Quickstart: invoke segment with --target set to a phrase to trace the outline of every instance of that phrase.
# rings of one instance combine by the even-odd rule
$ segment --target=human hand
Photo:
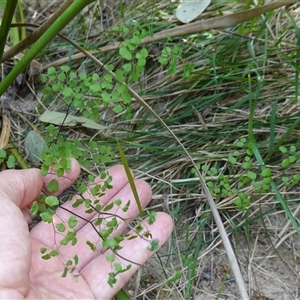
[[[43,179],[38,169],[20,170],[11,170],[0,172],[0,299],[111,299],[143,264],[148,260],[153,253],[148,250],[149,242],[141,238],[122,241],[123,248],[118,252],[121,256],[137,263],[132,265],[129,270],[117,275],[117,283],[111,288],[108,283],[108,275],[112,272],[111,265],[105,258],[105,252],[101,251],[101,241],[97,233],[88,222],[79,219],[76,227],[78,240],[75,246],[68,245],[60,247],[58,256],[45,260],[41,258],[40,247],[48,248],[55,247],[63,237],[54,230],[55,224],[67,221],[71,214],[59,207],[53,217],[54,225],[43,222],[39,223],[29,233],[28,224],[28,207],[40,194],[42,189],[54,178],[59,181],[59,190],[56,195],[69,187],[78,176],[81,169],[75,159],[72,163],[72,171],[57,179],[54,175],[48,175]],[[116,213],[126,219],[133,220],[138,214],[138,209],[136,205],[123,167],[119,165],[109,169],[109,173],[112,177],[112,186],[100,200],[102,206],[116,199],[120,199],[126,202],[131,199],[131,205],[126,213],[121,210]],[[142,222],[151,233],[153,239],[159,240],[159,247],[167,240],[173,229],[172,219],[166,214],[158,212],[155,223],[150,226],[146,221]],[[134,180],[143,208],[151,201],[151,190],[148,184],[142,180]],[[79,262],[74,271],[62,279],[65,262],[76,254],[79,258]],[[81,206],[75,209],[71,206],[76,197],[71,201],[67,201],[63,206],[90,221],[95,215],[85,214],[85,209]],[[126,222],[121,222],[113,235],[120,235],[127,227]],[[97,250],[93,253],[86,243],[87,239],[96,245]],[[118,262],[128,265],[126,260],[118,258]]]

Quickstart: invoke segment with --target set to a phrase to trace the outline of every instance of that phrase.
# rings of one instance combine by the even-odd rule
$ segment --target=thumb
[[[4,197],[5,198],[9,199],[19,207],[22,208],[26,206],[31,203],[34,199],[38,198],[43,185],[43,179],[38,169],[28,169],[24,170],[7,170],[0,173],[0,198]]]

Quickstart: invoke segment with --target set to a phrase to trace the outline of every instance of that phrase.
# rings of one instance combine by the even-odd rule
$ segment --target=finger
[[[44,177],[43,178],[43,183],[42,187],[43,191],[47,193],[47,195],[56,195],[56,196],[60,194],[72,185],[78,177],[80,173],[80,166],[77,160],[71,158],[71,171],[69,172],[65,172],[65,173],[62,177],[58,177],[54,172],[48,174]],[[22,208],[23,215],[28,224],[30,224],[32,220],[32,217],[30,213],[30,205]],[[56,180],[58,183],[58,191],[51,193],[47,190],[48,185],[52,180]]]
[[[67,202],[62,206],[66,209],[81,217],[82,218],[78,218],[78,224],[76,227],[77,230],[86,224],[89,220],[93,219],[97,212],[89,213],[86,212],[87,209],[84,204],[81,205],[76,208],[73,207],[73,205],[77,199],[90,199],[95,207],[94,201],[99,199],[99,204],[103,207],[107,204],[113,199],[114,200],[118,199],[116,195],[118,194],[120,190],[124,188],[128,184],[128,180],[125,169],[122,165],[116,165],[108,169],[108,173],[109,175],[106,179],[102,180],[98,177],[94,184],[89,184],[88,189],[82,196],[76,196],[70,201]],[[91,189],[97,185],[103,185],[105,180],[110,176],[112,180],[110,184],[113,187],[110,189],[106,189],[103,196],[92,196]],[[70,216],[69,212],[63,209],[58,209],[58,216],[63,220],[65,215],[68,219]]]
[[[109,211],[113,216],[103,220],[100,226],[94,228],[91,224],[87,224],[76,233],[77,242],[75,246],[67,245],[59,248],[59,255],[67,260],[67,259],[76,255],[78,256],[78,263],[75,270],[79,271],[95,257],[102,253],[102,239],[99,235],[99,231],[107,229],[106,224],[115,216],[118,224],[116,229],[107,237],[110,239],[116,236],[121,235],[128,226],[128,223],[122,220],[130,221],[139,215],[139,210],[134,200],[134,196],[128,183],[116,196],[116,199],[122,200],[126,199],[126,203],[129,199],[131,203],[127,213],[116,207]],[[138,194],[143,208],[147,206],[151,199],[152,192],[149,186],[144,180],[136,180],[135,182]],[[59,245],[61,240],[64,238],[65,234],[63,235],[56,231],[56,233],[52,230],[56,245]],[[95,247],[94,252],[87,243],[87,241]],[[103,218],[100,212],[99,218]]]
[[[24,283],[29,282],[28,275],[23,275],[29,273],[31,254],[30,250],[31,248],[28,227],[19,208],[24,207],[33,201],[39,194],[43,183],[42,178],[38,169],[30,169],[26,170],[8,170],[0,173],[0,203],[1,207],[0,212],[0,250],[1,254],[0,259],[1,270],[6,270],[0,273],[0,279],[1,285],[10,288],[14,288],[20,286],[24,287]],[[24,288],[23,292],[27,292]]]
[[[1,285],[6,287],[15,289],[15,287],[20,286],[24,287],[25,283],[29,282],[28,276],[30,267],[31,257],[31,245],[28,227],[20,209],[23,209],[39,196],[43,185],[43,179],[38,169],[28,169],[26,170],[8,170],[0,173],[0,203],[1,207],[0,212],[0,243],[1,241],[0,250],[1,254],[0,261],[1,269],[6,271],[0,277]],[[22,292],[27,293],[27,291],[23,288]]]
[[[76,255],[79,257],[79,262],[76,267],[78,271],[96,256],[101,253],[102,244],[102,240],[98,232],[101,229],[106,229],[105,224],[115,216],[118,223],[117,229],[108,237],[111,238],[114,236],[119,235],[128,227],[127,223],[122,220],[126,220],[130,221],[140,214],[129,184],[127,184],[111,200],[120,199],[123,203],[127,203],[129,199],[131,204],[126,212],[116,206],[108,212],[113,216],[102,221],[101,228],[94,228],[89,222],[76,233],[77,242],[75,246],[67,245],[60,248],[59,252],[60,256],[67,259]],[[32,237],[40,241],[43,239],[44,245],[51,247],[57,247],[66,234],[62,234],[53,230],[54,227],[47,223],[49,230],[43,232],[37,228]],[[134,180],[142,207],[146,207],[151,200],[152,196],[152,192],[150,187],[144,180]],[[89,245],[88,247],[87,241],[93,244],[96,249],[93,253],[91,249]],[[105,217],[101,215],[95,217],[95,219]],[[72,215],[69,213],[68,218]],[[73,228],[68,230],[73,231]],[[68,227],[66,222],[66,227]]]
[[[55,243],[56,239],[56,234],[53,229],[57,223],[67,223],[70,217],[70,213],[66,211],[59,207],[56,212],[53,216],[53,220],[54,224],[48,224],[44,222],[41,222],[32,229],[31,233],[33,238],[39,241],[44,245],[49,247]],[[108,189],[105,191],[105,195],[101,197],[100,202],[101,205],[105,205],[110,200],[128,183],[128,181],[124,167],[120,165],[117,165],[110,168],[108,172],[112,179],[111,186],[112,184],[112,189]],[[83,204],[76,208],[72,207],[73,203],[77,200],[79,196],[76,196],[70,201],[65,202],[62,206],[67,209],[71,211],[75,214],[83,218],[83,219],[77,218],[78,224],[75,229],[79,229],[87,223],[84,219],[88,219],[89,220],[97,213],[89,214],[86,213],[86,208]],[[95,197],[92,197],[90,191],[87,191],[83,196],[88,199],[92,199]],[[91,187],[104,182],[97,177],[96,183],[90,186]]]
[[[25,207],[38,197],[43,185],[43,179],[38,169],[28,169],[26,170],[7,170],[0,173],[0,197],[4,197],[11,200],[14,203],[20,208]]]
[[[118,251],[118,254],[124,258],[116,257],[116,261],[125,267],[131,264],[131,268],[123,273],[121,273],[116,277],[117,281],[113,288],[109,286],[108,281],[109,272],[115,272],[112,268],[112,263],[106,259],[106,255],[109,251],[91,261],[87,266],[82,269],[81,274],[90,287],[94,294],[96,299],[111,299],[115,294],[119,290],[124,286],[139,268],[139,265],[143,265],[154,253],[154,252],[149,251],[149,241],[141,238],[135,238],[137,239],[127,240],[122,243],[122,249]],[[173,230],[173,222],[170,216],[164,213],[158,213],[155,221],[151,226],[145,221],[141,224],[145,229],[150,231],[152,235],[152,240],[157,239],[159,242],[159,248],[167,241]],[[132,261],[133,259],[136,264],[129,263],[124,257]],[[135,233],[131,231],[130,235],[135,235]]]
[[[78,177],[80,173],[80,166],[77,160],[71,158],[71,171],[69,172],[65,172],[65,173],[62,177],[58,177],[56,173],[55,172],[51,172],[44,177],[43,184],[43,189],[48,195],[52,195],[57,196],[67,189],[75,182]],[[53,180],[59,181],[58,182],[58,189],[55,193],[50,193],[47,188],[49,183]]]
[[[116,196],[115,198],[121,200],[122,204],[121,206],[114,205],[110,210],[103,212],[99,212],[93,220],[101,220],[101,224],[93,228],[91,224],[87,224],[79,230],[77,237],[79,237],[79,240],[85,240],[86,242],[88,236],[90,242],[94,244],[98,253],[102,253],[102,244],[103,240],[101,235],[98,235],[100,231],[109,229],[107,226],[114,218],[117,224],[117,225],[112,232],[108,237],[110,239],[122,235],[124,231],[128,228],[129,223],[133,220],[140,214],[139,209],[133,195],[132,190],[128,183]],[[138,179],[134,181],[138,194],[139,199],[142,209],[143,209],[148,205],[152,198],[152,191],[148,183],[142,180]],[[78,270],[88,262],[81,259],[81,264],[78,265]],[[128,210],[124,211],[122,209],[129,200],[130,204]],[[114,199],[107,204],[109,205]]]

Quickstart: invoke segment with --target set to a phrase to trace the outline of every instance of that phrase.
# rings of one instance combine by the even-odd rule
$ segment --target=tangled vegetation
[[[287,1],[286,6],[276,1],[265,5],[251,1],[236,3],[214,1],[194,24],[181,25],[174,16],[177,3],[150,1],[132,1],[128,4],[111,1],[66,1],[62,4],[61,19],[51,25],[46,22],[41,23],[37,16],[34,23],[43,29],[30,41],[25,39],[24,25],[32,15],[28,0],[16,1],[10,0],[4,5],[16,12],[9,15],[3,14],[2,25],[7,17],[9,28],[1,27],[0,54],[6,75],[0,84],[3,116],[10,121],[9,140],[5,134],[5,146],[0,146],[0,162],[10,168],[39,165],[44,176],[54,169],[60,177],[70,168],[69,156],[76,158],[84,171],[71,194],[82,195],[98,175],[105,181],[92,189],[92,195],[99,198],[109,188],[111,179],[106,171],[109,166],[122,162],[151,184],[154,196],[146,214],[155,222],[155,212],[163,209],[173,217],[176,227],[169,242],[128,287],[127,292],[137,299],[223,299],[227,296],[231,299],[240,299],[240,292],[235,283],[231,265],[221,244],[220,228],[216,226],[208,193],[217,209],[224,229],[230,240],[249,293],[255,298],[279,296],[275,286],[283,278],[269,279],[265,272],[259,273],[262,255],[266,261],[274,254],[284,265],[291,281],[284,281],[285,291],[281,294],[293,298],[298,290],[292,285],[298,280],[296,263],[299,259],[299,228],[297,220],[299,198],[297,192],[300,179],[299,164],[299,86],[300,30],[297,22],[300,6],[296,1]],[[31,207],[33,214],[50,223],[57,207],[64,200],[45,195]],[[125,236],[108,239],[119,221],[115,218],[100,233],[104,246],[113,249],[116,254]],[[57,231],[65,234],[62,244],[76,243],[76,231],[67,231],[64,223],[57,225]],[[100,211],[99,202],[81,198],[76,205],[84,205],[89,212]],[[114,284],[116,275],[128,269],[115,262],[115,255],[106,258],[115,264],[109,284]],[[58,254],[57,249],[41,249],[41,254],[47,260]],[[14,107],[21,97],[34,105],[19,109]],[[78,256],[67,262],[63,276],[77,264]],[[67,228],[75,228],[78,216],[71,215]],[[114,205],[125,211],[130,204],[116,201]],[[157,246],[146,231],[145,236],[152,250]],[[49,192],[57,189],[57,182],[53,181],[48,187]],[[133,225],[138,236],[142,230],[138,221]],[[99,226],[106,219],[98,217],[93,226]],[[31,45],[21,58],[15,55]],[[261,282],[269,282],[272,288],[266,289]],[[199,179],[199,171],[204,181],[207,191]],[[22,84],[17,83],[16,76],[22,76]],[[5,39],[11,48],[4,51]],[[20,22],[9,31],[10,23]],[[26,138],[31,131],[30,142],[26,145]],[[244,15],[245,20],[232,17]],[[104,208],[108,214],[113,206]],[[29,144],[41,145],[32,149]],[[95,246],[87,241],[92,251]],[[2,140],[5,127],[2,122]],[[45,13],[50,15],[51,7]],[[32,30],[32,24],[25,25]]]

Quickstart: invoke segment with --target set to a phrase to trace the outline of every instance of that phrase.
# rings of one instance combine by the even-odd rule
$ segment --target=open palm
[[[59,208],[54,216],[54,224],[39,223],[30,232],[28,228],[28,207],[39,195],[46,183],[53,179],[53,175],[49,175],[45,178],[41,177],[39,170],[35,169],[28,170],[11,170],[0,173],[0,299],[111,299],[125,284],[142,264],[146,262],[153,253],[148,250],[149,241],[139,238],[122,241],[122,248],[118,253],[123,257],[135,262],[129,270],[117,276],[117,283],[111,288],[108,283],[109,273],[113,271],[111,264],[106,258],[107,251],[102,251],[99,235],[86,220],[97,218],[97,215],[86,214],[84,208],[80,207],[73,209],[72,204],[76,199],[67,202],[63,205],[67,210]],[[110,168],[109,172],[113,179],[112,186],[100,200],[102,206],[114,200],[119,199],[125,202],[131,199],[131,204],[127,212],[111,209],[111,213],[115,213],[125,219],[133,219],[139,214],[123,167],[119,165]],[[76,227],[78,240],[75,246],[68,245],[59,247],[60,241],[64,236],[55,230],[55,223],[67,222],[71,214],[67,209],[85,218],[85,220],[79,219]],[[155,223],[150,226],[145,220],[144,227],[151,232],[153,239],[157,239],[160,247],[172,233],[173,225],[171,218],[163,213],[158,213]],[[58,179],[60,188],[58,194],[70,186],[79,175],[80,169],[77,162],[73,161],[72,171],[63,177]],[[145,181],[135,180],[136,187],[143,207],[147,205],[151,199],[151,189]],[[67,260],[72,259],[76,254],[80,259],[74,270],[62,279],[62,274]],[[40,251],[41,247],[58,249],[59,255],[49,260],[44,260]],[[127,224],[119,220],[119,225],[112,235],[119,235],[127,228]],[[127,260],[118,257],[118,262],[125,266],[129,264]],[[96,247],[96,251],[91,250],[86,241],[93,243]]]

